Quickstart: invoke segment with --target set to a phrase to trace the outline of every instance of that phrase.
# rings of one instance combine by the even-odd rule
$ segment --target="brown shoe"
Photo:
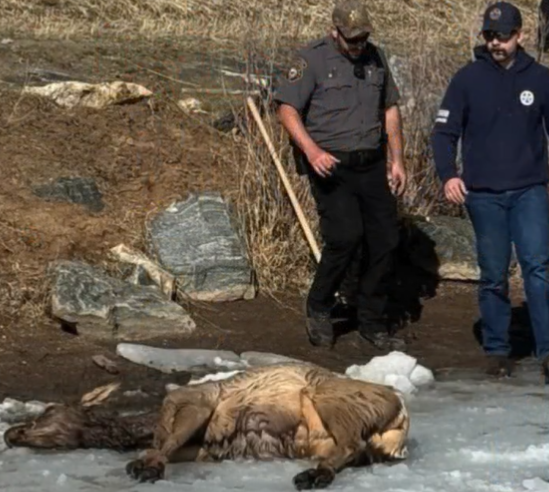
[[[504,356],[488,356],[488,363],[486,369],[486,374],[498,378],[512,377],[511,376],[514,368],[513,363],[508,357]]]

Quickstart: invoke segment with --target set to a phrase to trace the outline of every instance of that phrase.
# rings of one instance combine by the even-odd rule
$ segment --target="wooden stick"
[[[247,103],[258,126],[272,157],[289,197],[306,237],[315,257],[318,263],[320,260],[320,251],[312,231],[294,192],[293,188],[283,167],[277,155],[271,140],[264,126],[256,105],[252,98],[248,96]]]

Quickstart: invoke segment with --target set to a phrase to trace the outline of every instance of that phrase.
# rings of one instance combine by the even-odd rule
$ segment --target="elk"
[[[344,467],[403,460],[408,457],[407,440],[410,423],[403,397],[392,387],[353,379],[313,364],[291,362],[251,368],[221,380],[185,385],[171,391],[166,395],[159,410],[138,415],[123,416],[94,409],[116,389],[116,385],[102,387],[84,396],[77,406],[53,404],[32,422],[15,425],[7,431],[4,438],[8,446],[72,449],[90,447],[123,450],[135,449],[141,452],[125,466],[127,474],[135,480],[152,483],[165,477],[166,465],[185,461],[202,462],[249,459],[264,461],[278,459],[304,459],[316,463],[315,467],[307,469],[292,478],[295,489],[327,488]]]

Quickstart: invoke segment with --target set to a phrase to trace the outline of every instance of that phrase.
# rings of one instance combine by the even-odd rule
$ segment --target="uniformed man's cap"
[[[509,34],[513,31],[520,29],[522,26],[522,17],[518,8],[511,3],[502,1],[504,2],[497,2],[489,6],[484,14],[482,31],[491,31],[500,32],[504,34]]]
[[[345,38],[353,38],[373,32],[373,27],[370,21],[365,0],[339,0],[334,9],[332,15],[332,20],[335,27],[339,29]]]

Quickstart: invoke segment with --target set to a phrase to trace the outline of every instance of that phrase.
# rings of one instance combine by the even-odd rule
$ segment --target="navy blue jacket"
[[[549,128],[549,69],[538,63],[521,48],[514,63],[508,70],[499,66],[484,47],[477,47],[475,51],[476,59],[460,69],[451,80],[437,115],[431,137],[431,141],[437,173],[443,183],[453,177],[457,177],[456,158],[457,143],[461,136],[463,171],[461,177],[469,190],[480,189],[499,191],[515,189],[535,184],[545,184],[549,181],[546,132],[545,127]]]

